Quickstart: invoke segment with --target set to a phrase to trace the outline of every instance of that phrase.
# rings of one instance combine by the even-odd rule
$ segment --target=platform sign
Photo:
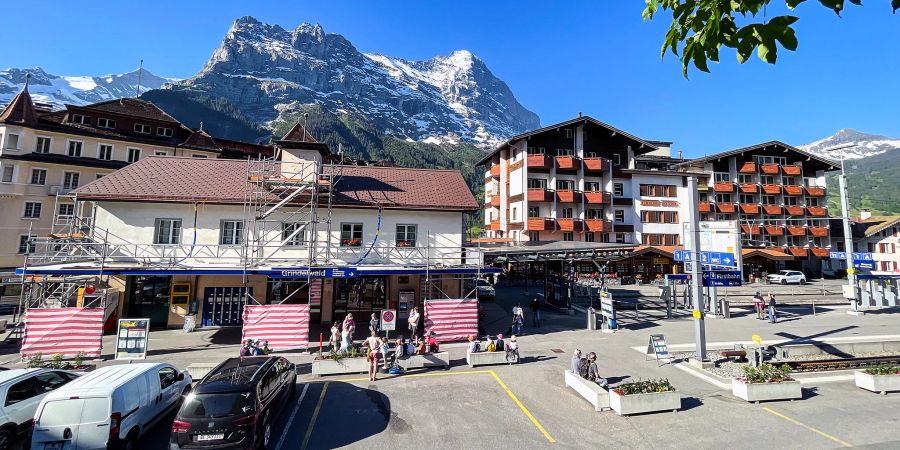
[[[397,314],[395,310],[381,310],[381,329],[385,331],[392,331],[396,329]]]
[[[689,223],[685,222],[683,233],[685,244],[685,249],[681,256],[687,261],[696,260],[703,266],[712,270],[740,270],[742,264],[740,255],[741,251],[740,230],[736,221],[702,221],[699,225],[699,242],[694,243]]]
[[[742,275],[740,271],[704,271],[702,274],[702,285],[706,287],[717,287],[742,286]]]
[[[658,366],[661,359],[668,359],[671,363],[671,358],[669,353],[665,336],[661,334],[654,334],[650,336],[646,353],[648,355],[655,355]]]
[[[857,259],[854,259],[853,264],[854,268],[862,269],[866,269],[870,270],[874,269],[874,261],[869,260],[869,261]]]
[[[855,264],[858,261],[865,262],[869,262],[874,261],[873,254],[866,252],[854,252],[852,255]],[[847,252],[841,251],[830,251],[829,254],[829,258],[832,259],[847,260]]]
[[[149,325],[150,319],[119,319],[116,343],[115,359],[120,360],[146,359],[149,334]]]

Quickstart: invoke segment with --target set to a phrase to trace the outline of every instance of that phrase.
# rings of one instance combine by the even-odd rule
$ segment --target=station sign
[[[717,287],[742,286],[742,275],[741,271],[704,271],[702,274],[702,285],[706,287]]]
[[[314,268],[303,267],[299,268],[283,268],[275,269],[269,276],[273,278],[353,278],[357,277],[357,269],[346,267]]]
[[[869,262],[874,261],[873,254],[866,252],[855,252],[852,254],[854,262],[859,261],[865,262]],[[835,259],[844,260],[848,259],[847,256],[847,252],[841,251],[830,251],[829,254],[830,259]]]
[[[695,252],[688,250],[676,250],[674,253],[674,259],[677,261],[692,262],[698,262],[702,265],[733,267],[736,265],[736,259],[734,253],[722,252],[715,252],[703,251],[699,252],[699,258],[695,258]]]

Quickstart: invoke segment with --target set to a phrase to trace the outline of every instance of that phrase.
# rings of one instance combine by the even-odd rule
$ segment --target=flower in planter
[[[667,379],[651,380],[640,380],[636,382],[628,383],[622,385],[612,390],[620,395],[627,395],[642,394],[657,393],[672,392],[676,390]]]
[[[872,375],[900,375],[900,366],[888,363],[883,363],[885,364],[880,364],[873,367],[867,368],[863,371],[867,374]]]
[[[777,383],[795,380],[790,376],[791,368],[787,364],[783,364],[777,367],[771,364],[765,363],[757,367],[746,365],[740,366],[745,374],[737,379],[743,383]]]

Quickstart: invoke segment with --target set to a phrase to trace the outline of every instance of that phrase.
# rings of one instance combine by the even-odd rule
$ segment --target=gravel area
[[[733,358],[725,358],[720,351],[707,351],[708,358],[712,361],[716,362],[716,366],[706,370],[713,374],[726,379],[740,376],[744,373],[740,367],[748,362],[737,363],[733,361]],[[807,355],[782,358],[770,362],[777,365],[781,362],[790,361],[807,361],[837,359],[834,355],[823,354],[817,355]],[[896,353],[882,352],[871,352],[867,353],[860,353],[852,355],[854,357],[871,357],[892,356]],[[672,352],[670,354],[675,361],[682,360],[687,360],[693,356],[694,352]]]

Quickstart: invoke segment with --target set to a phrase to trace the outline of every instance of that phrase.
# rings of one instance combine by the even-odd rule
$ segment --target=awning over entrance
[[[754,257],[758,257],[768,259],[775,261],[790,261],[795,259],[795,257],[789,254],[777,250],[769,249],[742,249],[742,257],[745,259]]]
[[[549,261],[576,260],[618,261],[634,255],[635,244],[579,242],[568,241],[524,243],[514,245],[481,245],[481,250],[485,257],[485,263],[503,263]]]

